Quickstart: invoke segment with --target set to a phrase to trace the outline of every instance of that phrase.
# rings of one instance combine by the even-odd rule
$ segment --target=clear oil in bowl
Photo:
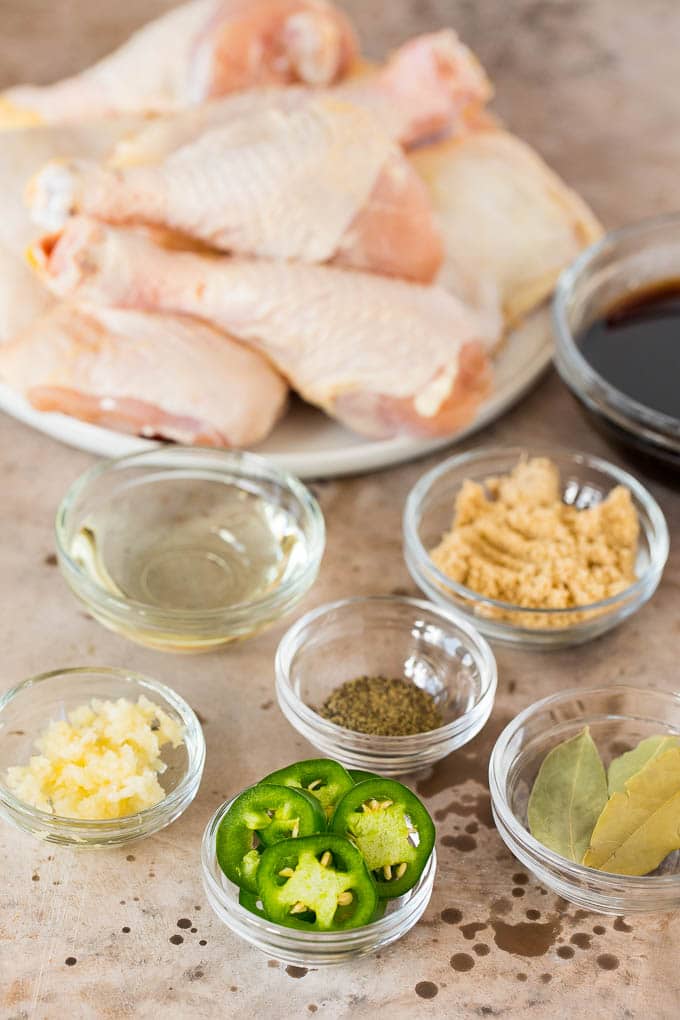
[[[307,556],[305,537],[294,517],[284,506],[235,484],[212,479],[178,478],[176,474],[136,481],[117,491],[110,501],[90,510],[71,541],[70,554],[92,581],[115,597],[158,611],[184,611],[189,613],[217,611],[260,601],[300,569]],[[178,647],[206,644],[205,640],[176,634]]]

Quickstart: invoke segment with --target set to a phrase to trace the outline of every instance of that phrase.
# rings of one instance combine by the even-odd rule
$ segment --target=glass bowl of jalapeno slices
[[[286,962],[314,966],[338,964],[374,952],[402,937],[420,919],[430,899],[436,870],[435,827],[425,807],[406,786],[370,772],[348,771],[331,759],[316,759],[296,763],[271,774],[220,807],[206,827],[202,847],[203,881],[209,903],[218,917],[234,932],[269,955]]]
[[[485,725],[493,707],[497,682],[496,662],[488,643],[462,614],[426,601],[402,596],[358,596],[320,606],[303,616],[285,633],[276,654],[276,692],[280,708],[290,723],[318,750],[352,768],[367,768],[382,775],[399,776],[430,766],[470,741]],[[326,713],[328,705],[343,694],[348,715]],[[396,722],[414,722],[412,727],[376,726],[376,722]],[[423,699],[429,702],[429,711],[418,721]],[[352,710],[362,706],[363,716]],[[364,691],[351,685],[364,684]]]

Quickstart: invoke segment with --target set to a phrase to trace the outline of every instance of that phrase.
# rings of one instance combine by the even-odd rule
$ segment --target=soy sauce
[[[649,408],[680,419],[680,278],[658,282],[632,293],[610,307],[602,318],[595,320],[581,336],[579,341],[581,353],[597,373],[618,390]]]

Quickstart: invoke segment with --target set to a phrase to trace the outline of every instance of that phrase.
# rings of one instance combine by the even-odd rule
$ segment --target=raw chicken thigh
[[[441,264],[442,244],[433,219],[427,190],[397,144],[392,142],[371,113],[361,108],[326,97],[318,97],[289,112],[264,107],[249,119],[236,119],[177,150],[159,165],[113,169],[76,160],[50,163],[31,184],[28,195],[35,219],[52,230],[61,226],[71,211],[82,211],[114,224],[150,224],[173,229],[221,250],[277,258],[295,258],[311,262],[329,261],[426,282],[432,279]]]
[[[61,303],[0,349],[0,378],[22,394],[39,410],[63,412],[86,421],[142,435],[213,446],[245,446],[255,444],[268,434],[285,407],[287,386],[275,370],[259,355],[202,322],[186,318],[107,308],[83,310]]]
[[[482,293],[499,304],[507,325],[514,325],[549,296],[561,271],[575,258],[579,251],[602,235],[602,228],[583,200],[562,181],[529,146],[510,133],[499,129],[474,131],[458,139],[427,146],[411,154],[411,163],[425,181],[445,243],[446,257],[438,281],[466,300]]]
[[[33,250],[32,259],[55,292],[83,302],[194,315],[213,324],[263,352],[302,396],[357,431],[368,435],[447,434],[469,421],[491,384],[486,345],[489,341],[477,316],[444,290],[333,267],[249,260],[169,250],[145,235],[111,227],[83,218],[74,218],[59,239],[47,239]]]
[[[356,38],[346,15],[324,0],[191,0],[140,29],[123,46],[87,70],[50,86],[15,86],[0,96],[0,125],[11,127],[43,122],[66,122],[133,112],[158,113],[180,109],[243,88],[300,81],[315,86],[326,86],[345,74],[357,54]]]

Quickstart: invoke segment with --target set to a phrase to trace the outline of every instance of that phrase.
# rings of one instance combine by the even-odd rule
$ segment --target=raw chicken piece
[[[382,129],[406,147],[421,143],[434,135],[466,130],[468,122],[478,119],[484,105],[492,95],[492,86],[474,55],[461,42],[451,29],[415,37],[395,51],[383,66],[365,68],[324,92],[333,98],[369,109],[380,119]],[[173,116],[158,119],[123,139],[116,147],[111,162],[119,167],[158,162],[211,129],[239,119],[256,117],[266,110],[278,109],[287,112],[306,104],[313,93],[299,85],[285,88],[254,89],[225,97]]]
[[[357,42],[347,16],[324,0],[191,0],[138,30],[121,48],[82,73],[48,86],[17,86],[0,95],[0,125],[10,127],[41,122],[66,122],[133,112],[156,113],[180,109],[241,88],[301,81],[316,86],[328,85],[346,73],[357,52]]]
[[[287,386],[275,370],[258,354],[203,323],[187,318],[108,308],[83,310],[61,303],[0,350],[0,378],[20,392],[40,411],[59,411],[90,422],[142,435],[212,446],[249,446],[264,438],[280,416],[286,400]]]
[[[30,271],[23,260],[14,253],[9,251],[0,242],[0,347],[14,336],[52,303],[50,294]]]
[[[412,38],[392,54],[385,65],[374,73],[342,82],[333,90],[336,95],[372,110],[379,118],[385,130],[407,147],[419,144],[428,139],[464,129],[466,120],[473,117],[493,96],[493,87],[476,57],[460,40],[453,30],[442,30]]]
[[[111,227],[83,218],[74,218],[59,238],[46,239],[32,250],[32,259],[55,292],[81,301],[197,315],[262,351],[306,400],[321,407],[358,432],[381,437],[398,434],[449,434],[470,420],[490,385],[489,364],[479,319],[444,290],[336,268],[295,263],[255,261],[163,249],[148,236]]]
[[[126,118],[88,126],[38,127],[29,131],[18,131],[3,135],[0,147],[0,345],[24,328],[52,302],[52,298],[25,265],[24,250],[36,234],[22,198],[26,182],[52,155],[76,154],[93,159],[102,158],[121,134],[131,129],[133,121]]]
[[[476,131],[463,137],[424,148],[410,155],[411,161],[426,183],[445,241],[446,258],[438,282],[469,302],[475,292],[495,297],[509,326],[516,324],[551,293],[560,271],[586,246],[601,236],[602,228],[583,200],[564,183],[529,146],[508,132],[494,129]]]
[[[163,164],[113,169],[78,160],[50,162],[30,184],[27,195],[35,220],[48,229],[59,229],[71,212],[83,212],[112,223],[153,225],[175,230],[224,251],[322,263],[334,258],[341,264],[428,282],[439,269],[443,253],[426,188],[401,151],[367,110],[326,97],[317,97],[291,112],[264,108],[248,119],[236,119],[212,130],[170,155]]]

